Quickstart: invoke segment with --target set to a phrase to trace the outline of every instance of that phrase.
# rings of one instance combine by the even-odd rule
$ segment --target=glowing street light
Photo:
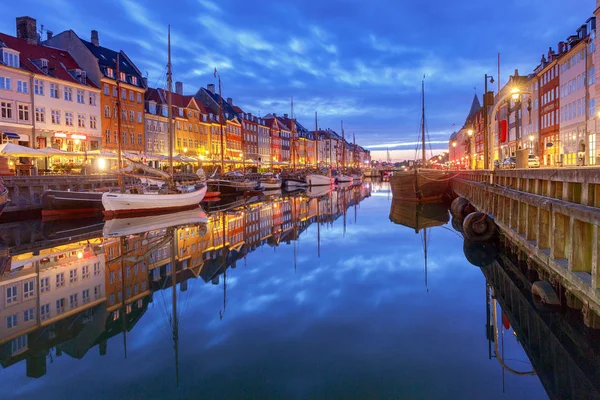
[[[473,130],[471,129],[470,128],[467,132],[469,137],[473,135]]]
[[[104,170],[106,167],[106,160],[103,158],[98,158],[97,164],[98,162],[98,167],[100,170]]]
[[[512,97],[513,100],[518,100],[520,96],[520,89],[516,87],[515,87],[511,89]]]
[[[453,147],[456,147],[457,146],[457,142],[455,140],[452,144]]]

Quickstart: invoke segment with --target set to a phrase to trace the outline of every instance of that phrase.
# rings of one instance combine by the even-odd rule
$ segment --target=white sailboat
[[[169,26],[168,41],[168,62],[167,69],[168,91],[168,114],[169,156],[170,174],[166,174],[162,171],[154,170],[149,167],[140,165],[147,172],[154,173],[157,177],[165,179],[170,187],[166,190],[152,193],[139,193],[131,191],[126,194],[121,185],[121,192],[106,192],[102,196],[103,213],[107,219],[122,216],[129,216],[189,209],[198,207],[207,192],[207,187],[205,183],[199,184],[185,190],[177,190],[173,181],[173,149],[172,92],[172,82],[170,40],[170,28]],[[121,129],[120,117],[121,113],[121,107],[120,96],[117,100],[118,122],[118,129]],[[119,158],[118,163],[121,170],[121,141],[118,141]],[[119,59],[117,55],[117,77],[119,76]],[[117,91],[120,94],[120,82],[117,78]],[[129,169],[134,169],[132,164]]]
[[[308,173],[305,178],[305,181],[308,186],[330,186],[334,183],[334,179],[329,175],[331,174],[326,175],[317,173]],[[318,149],[318,131],[317,114],[315,111],[315,154],[316,166],[318,170],[319,163],[318,156],[319,158]]]

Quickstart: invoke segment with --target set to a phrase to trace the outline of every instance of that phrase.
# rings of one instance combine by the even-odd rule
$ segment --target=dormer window
[[[178,110],[179,116],[183,117],[184,115],[184,113],[183,108],[179,107]]]
[[[20,68],[19,53],[13,50],[7,49],[8,48],[4,48],[1,50],[2,54],[2,59],[4,64],[8,66],[16,68]]]
[[[106,73],[107,77],[112,78],[114,78],[114,70],[111,68],[106,68]]]
[[[168,107],[164,106],[162,108],[162,114],[164,117],[168,117]]]
[[[120,72],[120,74],[119,79],[124,82],[126,82],[126,74],[124,72]]]
[[[202,114],[202,119],[205,123],[207,120],[207,115],[206,114]]]
[[[156,114],[156,103],[152,102],[150,102],[149,105],[149,110],[150,114]]]
[[[135,85],[136,87],[138,84],[137,77],[133,76],[131,76],[131,84]]]

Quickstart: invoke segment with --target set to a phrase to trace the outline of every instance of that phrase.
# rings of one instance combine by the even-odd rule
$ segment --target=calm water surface
[[[529,399],[548,398],[538,376],[505,373],[496,358],[489,358],[489,344],[486,334],[486,281],[481,270],[464,259],[462,239],[448,225],[428,229],[428,268],[425,274],[423,235],[389,220],[391,199],[387,185],[375,183],[342,192],[327,193],[321,200],[299,197],[263,201],[225,213],[209,213],[208,223],[202,226],[189,219],[177,224],[178,284],[176,294],[177,320],[173,319],[173,294],[171,285],[170,244],[159,241],[173,232],[163,226],[148,225],[143,234],[129,232],[122,238],[93,221],[81,221],[91,227],[79,237],[63,238],[61,226],[36,222],[0,225],[0,231],[9,249],[2,278],[0,377],[3,398],[44,399],[120,398],[297,399],[334,398],[479,399]],[[511,329],[500,331],[505,361],[518,371],[532,370],[531,363]],[[17,299],[7,305],[7,287],[17,285]],[[34,281],[33,292],[25,299],[25,282]],[[65,285],[56,288],[56,275],[64,272]],[[7,327],[7,318],[17,314],[16,326]],[[64,309],[56,310],[58,300],[65,298]],[[49,303],[47,315],[37,310]],[[49,277],[49,287],[43,292],[44,278]],[[32,309],[33,314],[25,321],[24,314]],[[223,235],[228,252],[222,252]],[[133,257],[115,258],[124,252]]]

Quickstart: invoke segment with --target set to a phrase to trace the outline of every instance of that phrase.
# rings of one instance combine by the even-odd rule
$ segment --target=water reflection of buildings
[[[531,293],[531,283],[521,269],[510,259],[510,255],[499,253],[490,260],[485,260],[484,253],[496,253],[496,246],[486,243],[485,244],[465,246],[467,258],[483,262],[482,271],[486,279],[486,291],[487,337],[489,341],[489,357],[497,359],[505,373],[517,375],[537,375],[551,399],[585,399],[600,398],[600,348],[597,342],[597,334],[589,330],[566,310],[552,309],[535,303]],[[506,332],[521,345],[531,362],[530,366],[504,357],[504,345],[510,346],[509,338],[505,338]]]
[[[40,377],[45,374],[47,359],[64,354],[81,359],[91,348],[98,346],[101,355],[107,354],[108,338],[121,334],[126,348],[127,335],[143,315],[152,301],[154,292],[173,287],[173,278],[180,286],[180,291],[186,291],[188,279],[199,278],[218,285],[221,275],[225,284],[227,269],[263,245],[276,246],[295,241],[312,222],[330,223],[342,216],[346,219],[346,210],[370,195],[369,183],[342,191],[331,191],[320,197],[312,198],[306,194],[265,199],[207,215],[207,224],[172,228],[149,229],[116,237],[103,234],[103,223],[97,220],[85,221],[85,226],[61,225],[56,222],[45,224],[38,221],[0,226],[0,234],[4,239],[4,246],[0,246],[0,364],[5,368],[25,359],[29,377]],[[172,237],[176,254],[174,271],[171,254]]]

